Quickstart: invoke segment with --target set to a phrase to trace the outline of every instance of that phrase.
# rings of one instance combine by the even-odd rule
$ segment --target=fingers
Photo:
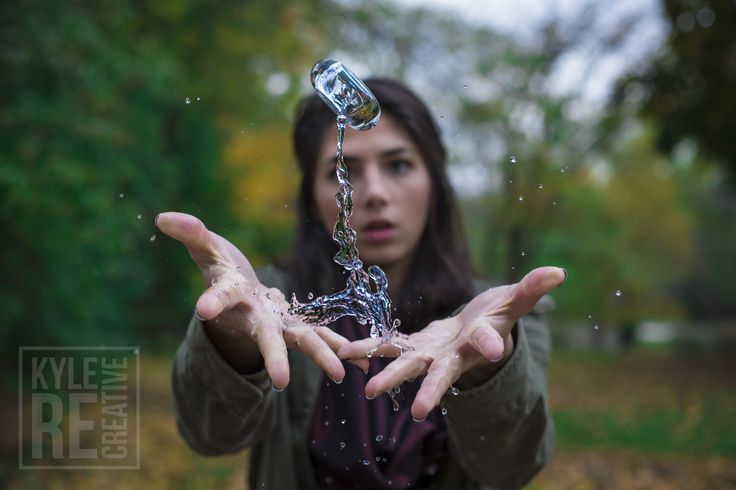
[[[329,328],[325,327],[315,327],[314,330],[329,346],[336,354],[342,346],[349,344],[349,341],[343,336],[338,334]],[[347,359],[347,362],[353,364],[367,374],[369,367],[369,360],[364,357],[363,358],[353,359]]]
[[[424,420],[432,409],[439,404],[442,397],[452,385],[452,383],[460,377],[461,371],[460,361],[452,357],[446,357],[432,363],[411,407],[412,417],[419,421]]]
[[[194,216],[183,213],[173,212],[167,212],[159,214],[156,218],[155,224],[162,232],[179,241],[187,248],[194,261],[202,268],[206,267],[219,260],[219,255],[216,249],[212,234],[207,229],[201,220]]]
[[[195,310],[198,316],[204,320],[212,320],[224,311],[230,310],[239,304],[244,304],[247,297],[245,290],[246,286],[244,280],[238,281],[237,279],[232,282],[219,284],[216,284],[206,289],[204,293],[198,299]]]
[[[513,303],[515,308],[519,310],[519,316],[522,316],[530,311],[543,296],[561,285],[567,279],[567,272],[561,268],[550,266],[535,269],[528,273],[518,284],[514,292]]]
[[[428,357],[413,351],[402,354],[399,358],[392,362],[379,373],[370,379],[366,385],[365,392],[367,398],[371,399],[411,379],[415,379],[425,373],[432,360]]]
[[[355,341],[342,346],[337,353],[339,358],[345,360],[365,358],[371,356],[398,357],[400,353],[399,349],[390,342],[385,342],[379,338],[368,338]]]
[[[342,363],[328,343],[309,326],[296,326],[287,328],[283,333],[284,338],[289,347],[298,349],[309,357],[333,379],[336,383],[340,383],[344,379],[345,373]]]
[[[487,323],[481,320],[476,320],[476,324],[469,334],[469,339],[474,348],[484,356],[488,360],[492,362],[496,362],[502,359],[505,351],[505,344],[503,339],[497,330]]]
[[[253,329],[253,337],[256,342],[263,357],[265,366],[270,378],[275,389],[282,390],[288,385],[290,377],[287,351],[282,332],[282,330],[279,325],[271,324],[268,325],[262,324]]]

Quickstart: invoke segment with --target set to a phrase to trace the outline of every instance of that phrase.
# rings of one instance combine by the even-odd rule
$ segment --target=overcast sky
[[[552,90],[557,93],[578,92],[584,101],[602,103],[609,94],[613,82],[625,71],[657,51],[667,35],[667,24],[662,20],[660,0],[452,0],[393,0],[399,4],[410,6],[423,6],[452,11],[470,22],[492,26],[499,31],[513,36],[521,42],[533,43],[540,27],[546,19],[557,17],[564,18],[573,16],[591,3],[606,10],[596,20],[596,27],[603,31],[633,14],[637,20],[629,35],[628,40],[619,52],[607,54],[604,59],[600,59],[594,72],[584,77],[582,67],[588,66],[591,57],[601,55],[592,46],[573,52],[563,60],[550,83]]]

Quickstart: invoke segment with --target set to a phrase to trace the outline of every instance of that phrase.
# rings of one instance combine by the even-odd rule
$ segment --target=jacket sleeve
[[[469,476],[478,482],[493,488],[506,489],[520,488],[530,481],[545,463],[554,444],[555,434],[552,420],[546,397],[550,342],[548,330],[542,314],[552,309],[552,300],[543,298],[532,313],[519,320],[515,329],[515,346],[514,351],[503,368],[483,384],[460,392],[456,395],[446,395],[442,401],[447,410],[448,426],[451,452]]]
[[[192,449],[203,455],[217,455],[235,452],[253,445],[263,439],[272,431],[275,420],[275,393],[265,369],[255,374],[243,375],[236,372],[220,355],[205,333],[203,323],[194,316],[188,327],[186,335],[176,354],[172,374],[172,383],[175,405],[177,426],[181,434]]]

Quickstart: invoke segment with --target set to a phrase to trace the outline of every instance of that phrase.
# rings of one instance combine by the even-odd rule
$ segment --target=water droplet
[[[376,462],[380,462],[381,458],[379,456],[375,456],[377,457],[375,458]]]
[[[152,242],[156,240],[156,235],[151,235],[150,239],[148,239]]]
[[[521,256],[525,256],[525,251],[521,251]]]
[[[517,157],[515,156],[511,156],[509,160],[510,163],[513,164],[517,163]]]
[[[564,168],[562,169],[560,169],[560,173],[565,173],[566,169]]]
[[[201,100],[200,97],[197,97],[196,100],[199,101]]]
[[[339,422],[343,425],[345,425],[346,421],[346,419],[341,419],[341,422]]]
[[[447,413],[447,409],[446,407],[442,407],[441,410],[442,415],[446,415]]]
[[[481,441],[485,441],[486,440],[486,436],[485,435],[481,435],[480,438]]]
[[[592,315],[590,314],[586,317],[588,317],[588,319],[592,319]]]
[[[509,180],[509,184],[513,184],[513,180]]]
[[[138,214],[137,217],[137,219],[141,220],[142,219],[142,215],[140,214]]]
[[[345,448],[346,447],[346,443],[341,441],[339,445],[341,450]]]
[[[366,459],[364,459],[363,461],[362,459],[362,464],[366,466],[370,465],[370,460]]]
[[[191,100],[188,96],[186,99],[185,97],[185,102],[186,104],[190,104],[191,102]]]
[[[379,442],[383,440],[383,436],[381,435],[377,435],[375,439],[378,443]]]
[[[311,292],[309,292],[307,296],[309,300],[312,300],[314,298],[314,294]]]
[[[622,296],[622,291],[620,290],[616,290],[615,292],[615,296],[620,297]]]
[[[213,278],[211,281],[211,285],[214,286],[215,286],[217,282],[216,278]]]
[[[457,387],[453,386],[451,386],[450,390],[452,395],[455,396],[457,396],[459,393],[459,389]]]
[[[594,325],[594,329],[597,330],[599,329],[599,327],[596,323],[596,325]]]
[[[120,199],[123,199],[124,197],[124,193],[120,193],[119,196]]]
[[[538,187],[539,189],[543,189],[544,188],[543,184],[539,184]]]
[[[518,202],[519,200],[520,202],[524,200],[524,197],[523,196],[519,196],[518,198]]]

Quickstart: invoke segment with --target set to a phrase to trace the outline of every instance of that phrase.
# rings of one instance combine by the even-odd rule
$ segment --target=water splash
[[[311,299],[308,303],[300,303],[293,294],[289,312],[314,325],[325,326],[345,316],[352,316],[362,325],[370,324],[370,336],[396,345],[402,353],[405,348],[396,341],[407,337],[397,331],[401,321],[391,319],[391,301],[388,295],[388,280],[385,274],[377,265],[372,265],[365,271],[356,246],[357,234],[351,227],[349,221],[353,211],[352,193],[354,189],[348,178],[348,169],[343,157],[343,147],[346,124],[358,130],[368,130],[376,125],[380,117],[380,107],[376,98],[359,78],[338,61],[324,60],[316,63],[311,73],[311,80],[320,97],[337,115],[336,173],[339,189],[335,196],[339,211],[333,230],[332,238],[340,247],[333,260],[348,272],[345,290]],[[399,408],[395,396],[400,390],[396,387],[387,392],[392,399],[394,412]]]

